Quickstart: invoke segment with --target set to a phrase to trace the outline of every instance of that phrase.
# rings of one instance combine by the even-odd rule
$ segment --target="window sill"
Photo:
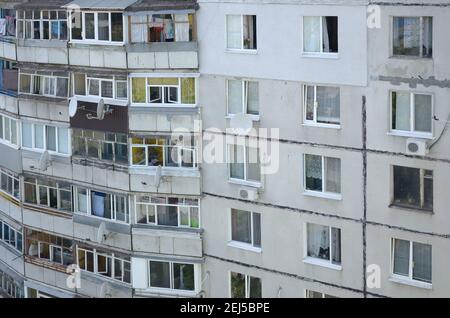
[[[260,121],[260,115],[249,114],[245,114],[248,115],[251,119],[253,121]],[[225,119],[231,119],[235,117],[237,115],[235,114],[227,114],[225,117]]]
[[[411,286],[420,288],[432,290],[432,285],[433,284],[424,282],[413,280],[408,278],[402,277],[398,275],[392,274],[389,279],[389,281],[399,284]]]
[[[342,195],[340,194],[336,194],[323,192],[309,191],[305,191],[304,190],[303,195],[308,196],[321,198],[334,200],[338,201],[342,200]]]
[[[311,58],[328,59],[339,59],[339,53],[325,53],[303,52],[302,55],[303,58]]]
[[[393,203],[388,206],[390,208],[407,211],[408,212],[416,212],[422,214],[428,214],[432,215],[434,214],[433,210],[425,209],[417,207],[412,207]]]
[[[305,263],[311,265],[319,266],[335,270],[340,271],[342,270],[342,266],[340,265],[333,264],[328,261],[323,260],[314,258],[312,257],[306,257],[303,259],[303,263]]]
[[[341,129],[341,125],[333,124],[314,123],[313,123],[305,122],[301,125],[308,127],[324,128],[340,130]]]
[[[392,136],[401,137],[412,138],[423,139],[427,139],[431,140],[435,138],[433,136],[432,134],[422,133],[407,132],[399,131],[391,131],[387,133],[387,135]]]
[[[260,189],[262,186],[261,182],[249,181],[237,179],[229,178],[228,181],[230,184],[234,184],[238,185],[247,186]]]
[[[258,51],[254,49],[234,49],[226,48],[225,52],[227,53],[240,54],[244,54],[257,55],[258,53]]]
[[[388,58],[390,59],[407,60],[416,61],[420,60],[427,61],[433,61],[433,57],[422,57],[418,56],[402,55],[392,55]]]
[[[230,247],[236,248],[240,249],[245,250],[256,253],[262,253],[262,249],[259,247],[255,247],[249,244],[235,241],[229,241],[227,245]]]

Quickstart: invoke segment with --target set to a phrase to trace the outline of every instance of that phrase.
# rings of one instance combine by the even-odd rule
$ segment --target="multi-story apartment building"
[[[0,1],[0,293],[10,297],[448,297],[450,281],[445,273],[450,247],[445,193],[449,160],[447,127],[450,117],[448,108],[450,67],[446,59],[450,48],[445,34],[450,1],[415,1],[325,0],[222,1],[202,0],[153,1],[149,0]],[[249,132],[236,132],[235,128],[255,128]]]

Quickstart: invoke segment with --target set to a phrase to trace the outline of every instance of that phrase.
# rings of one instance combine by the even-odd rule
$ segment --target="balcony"
[[[77,43],[71,43],[69,47],[69,64],[73,66],[95,67],[104,68],[127,69],[127,62],[126,51],[124,47],[120,46],[93,45]]]
[[[34,205],[24,204],[23,211],[23,224],[37,229],[41,229],[52,233],[59,234],[67,236],[73,236],[73,227],[72,216],[68,213],[64,213]]]

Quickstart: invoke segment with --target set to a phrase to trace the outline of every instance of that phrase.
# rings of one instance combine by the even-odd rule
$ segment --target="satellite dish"
[[[161,180],[162,167],[160,165],[156,167],[156,169],[154,177],[154,186],[156,186],[158,188],[160,184]]]
[[[97,235],[96,240],[98,243],[102,243],[106,238],[107,234],[106,230],[106,226],[105,222],[102,222],[99,227],[97,231]]]
[[[49,151],[44,151],[41,156],[39,160],[39,165],[38,169],[42,171],[46,171],[50,165],[50,156],[48,152]]]
[[[70,117],[74,117],[77,111],[77,99],[74,97],[70,99],[69,106],[69,115]]]
[[[106,282],[104,282],[100,287],[99,294],[99,298],[110,298],[112,295],[112,290],[110,284]]]
[[[239,113],[233,116],[230,121],[230,128],[234,130],[235,133],[240,134],[247,134],[253,127],[253,122],[251,116],[247,114]]]

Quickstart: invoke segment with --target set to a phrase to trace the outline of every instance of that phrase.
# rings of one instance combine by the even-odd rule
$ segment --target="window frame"
[[[176,292],[187,293],[192,293],[197,292],[198,288],[198,281],[197,283],[198,275],[198,264],[186,262],[182,263],[181,262],[162,260],[150,259],[146,261],[147,265],[147,276],[148,274],[147,288],[154,290],[158,290],[169,291],[176,293]],[[183,265],[193,265],[194,278],[193,276],[194,282],[194,289],[191,290],[187,289],[178,289],[174,288],[175,275],[174,274],[174,264]],[[151,286],[151,269],[150,262],[167,263],[169,264],[169,270],[170,284],[169,282],[170,287],[165,287]]]
[[[226,144],[227,160],[227,169],[228,181],[232,183],[247,185],[258,188],[262,187],[263,179],[263,168],[261,163],[261,159],[260,148],[249,145],[244,145],[241,143],[232,143]],[[231,162],[231,158],[232,154],[231,147],[235,147],[233,146],[240,147],[244,147],[244,162],[243,160],[244,168],[244,178],[240,179],[235,177],[232,177],[231,172],[232,171],[231,166],[232,164],[236,164],[235,162]],[[248,165],[253,164],[248,162],[249,152],[248,154],[249,148],[257,149],[256,150],[258,153],[258,159],[260,180],[252,180],[248,178],[248,169],[249,171]]]
[[[342,262],[343,264],[342,257],[342,232],[341,228],[338,228],[330,225],[326,225],[318,223],[308,222],[304,222],[304,253],[303,262],[308,264],[320,266],[325,267],[336,270],[342,270]],[[308,224],[316,225],[328,228],[329,242],[329,259],[327,260],[308,255],[308,245],[309,241],[308,234]],[[333,237],[332,235],[333,229],[339,231],[339,238],[340,262],[338,263],[333,262]]]
[[[12,187],[12,193],[7,190],[9,189],[3,189],[2,184],[2,182],[0,182],[0,188],[0,192],[4,193],[10,197],[12,197],[18,200],[20,200],[22,196],[21,197],[22,192],[21,188],[20,177],[19,175],[15,176],[14,173],[8,171],[2,168],[0,168],[0,181],[4,178],[3,176],[5,176],[6,179],[7,177],[7,188],[9,188],[10,183]],[[17,197],[14,193],[18,193]],[[16,191],[16,184],[17,186],[17,192]]]
[[[68,41],[68,29],[67,12],[64,10],[17,10],[16,18],[17,24],[16,28],[17,32],[16,35],[18,39],[33,40],[39,40],[48,41],[53,40],[64,41]],[[30,32],[33,36],[29,38],[26,37],[26,27],[27,23],[32,23],[39,22],[40,35],[39,39],[34,38],[34,32]],[[52,26],[52,22],[58,22],[58,38],[53,38],[51,30]],[[44,22],[47,22],[49,26],[49,39],[44,38]],[[65,21],[66,25],[66,38],[61,38],[62,32],[62,26]],[[26,17],[26,11],[30,11],[32,15],[30,19]],[[51,19],[51,12],[56,12],[56,19]],[[34,17],[34,11],[39,11],[40,13],[38,18]],[[60,18],[60,12],[65,12],[66,18]],[[44,18],[44,11],[48,13],[48,18]],[[19,24],[23,25],[22,26],[22,34],[20,33],[20,29]]]
[[[229,86],[229,82],[232,81],[236,81],[241,82],[242,90],[241,112],[250,116],[254,120],[259,120],[260,114],[260,102],[259,85],[259,81],[254,80],[242,79],[243,80],[237,79],[227,79],[226,82],[226,111],[227,117],[232,117],[236,115],[235,113],[231,113],[230,110],[230,103]],[[253,114],[248,112],[248,102],[246,102],[248,95],[248,83],[252,82],[250,83],[256,83],[258,87],[258,97],[257,95],[258,103],[258,114]]]
[[[335,157],[330,157],[323,155],[314,154],[308,153],[304,153],[303,156],[303,194],[309,196],[314,196],[323,198],[327,199],[338,200],[342,200],[342,159]],[[306,155],[313,156],[317,156],[321,157],[321,164],[322,172],[321,170],[322,189],[321,191],[311,190],[307,189],[306,174],[307,176],[306,169]],[[326,167],[325,160],[326,158],[337,159],[340,161],[340,193],[330,192],[326,191]]]
[[[335,15],[336,16],[330,15],[313,15],[309,16],[302,16],[302,30],[301,34],[302,34],[301,48],[302,56],[305,57],[312,57],[333,58],[338,58],[339,56],[340,51],[339,46],[339,16]],[[305,35],[304,18],[306,17],[312,17],[319,18],[320,22],[320,40],[319,44],[320,50],[319,52],[311,52],[305,51]],[[338,52],[324,52],[323,43],[323,18],[325,17],[336,17],[338,22],[338,28],[337,32],[338,42]]]
[[[414,262],[413,247],[414,243],[417,243],[425,245],[429,245],[431,249],[431,253],[432,253],[433,249],[431,244],[423,243],[406,239],[403,239],[392,237],[390,241],[391,241],[391,251],[390,270],[391,280],[398,282],[403,282],[413,284],[418,287],[422,287],[431,289],[432,285],[432,281],[430,282],[414,279],[413,274]],[[409,243],[409,249],[408,272],[408,276],[403,275],[394,273],[395,257],[395,240],[406,241]],[[430,268],[431,272],[431,280],[432,278],[432,254],[431,256]]]
[[[23,132],[22,124],[27,124],[31,125],[32,139],[32,147],[28,147],[24,146],[21,139],[22,148],[28,150],[41,153],[46,151],[50,154],[65,157],[70,157],[72,153],[71,136],[71,131],[69,127],[55,126],[45,123],[30,121],[21,121],[21,128]],[[59,135],[61,129],[67,129],[67,147],[68,153],[59,152]],[[55,128],[55,142],[56,150],[51,150],[47,148],[47,127]],[[36,142],[35,129],[36,125],[42,126],[43,134],[43,141],[42,139],[43,148],[36,147]],[[23,138],[23,133],[21,137]]]
[[[262,253],[262,213],[258,212],[242,210],[240,209],[230,208],[228,215],[229,215],[228,220],[228,246],[247,250],[252,251],[258,253]],[[233,240],[233,211],[243,212],[250,213],[250,233],[251,243],[240,241]],[[255,231],[254,226],[254,220],[255,214],[259,214],[259,220],[260,246],[256,246],[254,240],[254,235]]]
[[[6,222],[2,220],[0,220],[0,225],[2,229],[0,237],[0,241],[1,241],[11,247],[15,250],[23,254],[24,243],[23,238],[23,231],[21,231],[17,230]],[[11,233],[14,233],[14,237],[12,241],[11,237]],[[7,233],[8,238],[6,238],[6,234],[4,233]],[[19,245],[18,247],[19,243],[20,241],[20,247]]]
[[[434,93],[428,93],[415,91],[397,90],[389,90],[389,96],[390,100],[389,102],[390,108],[389,119],[390,117],[389,132],[392,136],[393,135],[409,137],[417,138],[432,139],[434,135],[435,125],[433,117],[434,115],[435,106]],[[393,129],[394,120],[393,111],[393,93],[408,93],[410,100],[409,110],[410,118],[409,130]],[[423,132],[414,130],[415,126],[415,101],[416,95],[423,95],[431,97],[431,113],[432,117],[430,118],[431,124],[431,132]]]
[[[250,297],[251,293],[251,289],[252,285],[251,283],[251,279],[259,279],[261,287],[261,298],[263,298],[262,296],[263,286],[261,277],[258,277],[233,271],[229,270],[231,271],[228,271],[229,283],[229,298],[233,298],[232,291],[233,290],[232,285],[232,277],[233,273],[243,275],[245,279],[245,287],[244,285],[245,291],[244,290],[245,297],[243,298],[249,299],[253,299]]]
[[[18,149],[21,143],[19,139],[20,138],[21,138],[20,130],[19,125],[20,127],[20,122],[19,120],[1,113],[0,114],[0,130],[1,128],[0,135],[0,143],[12,147],[16,149]],[[14,133],[12,129],[11,130],[12,125],[10,124],[14,121],[16,129],[15,135],[16,143],[13,143],[13,135]],[[9,138],[5,138],[6,136],[6,121],[10,122],[9,123]]]
[[[79,215],[83,215],[110,222],[114,222],[124,224],[130,224],[130,208],[129,199],[127,195],[121,195],[113,193],[96,190],[80,186],[73,185],[72,189],[73,197],[73,211]],[[92,192],[102,193],[106,195],[110,195],[109,201],[110,199],[111,214],[112,218],[108,218],[99,216],[93,214],[92,207]],[[81,211],[78,205],[78,201],[79,189],[86,191],[87,203],[87,212]],[[124,221],[117,219],[118,209],[118,198],[124,198],[125,208],[124,215],[126,220]]]
[[[83,10],[79,12],[82,18],[81,33],[81,39],[74,39],[72,36],[72,15],[76,12],[72,10],[68,10],[68,18],[69,40],[70,43],[80,43],[93,44],[114,45],[121,46],[125,44],[126,35],[125,18],[123,11],[107,10],[103,10],[89,11]],[[99,40],[98,29],[98,13],[102,14],[107,13],[108,15],[108,34],[109,40]],[[112,31],[113,27],[112,22],[112,15],[117,13],[122,15],[122,41],[112,41],[113,36]],[[85,14],[94,14],[94,39],[86,38],[86,21]]]
[[[434,57],[433,50],[434,44],[434,40],[433,36],[431,46],[432,53],[430,57],[423,55],[423,49],[424,45],[423,38],[423,34],[424,18],[430,18],[431,20],[432,31],[434,36],[434,21],[433,16],[422,16],[412,15],[408,16],[404,15],[403,16],[397,15],[391,15],[390,18],[390,57],[393,58],[416,59],[433,59]],[[394,18],[419,18],[420,29],[419,40],[419,55],[404,55],[394,54],[394,43],[395,39],[394,34]]]
[[[257,14],[236,14],[231,13],[229,14],[225,14],[225,47],[226,51],[231,52],[240,53],[257,54],[258,52],[258,21]],[[239,16],[240,18],[240,26],[241,44],[240,48],[229,48],[228,45],[228,16]],[[246,50],[244,40],[245,42],[244,33],[244,16],[254,16],[256,20],[256,48],[254,49],[247,49]]]
[[[341,111],[340,99],[341,95],[340,94],[341,88],[338,86],[319,85],[313,84],[303,84],[302,87],[303,99],[302,97],[303,115],[303,123],[304,125],[328,128],[341,129],[341,113],[339,119],[339,124],[333,124],[318,122],[317,113],[318,104],[317,95],[317,87],[324,87],[337,88],[339,91],[339,107]],[[309,87],[313,87],[314,91],[314,109],[313,120],[307,120],[307,108],[308,94],[307,92]]]
[[[61,212],[69,213],[73,213],[73,187],[67,182],[62,182],[67,184],[70,188],[70,192],[71,204],[70,210],[65,210],[61,208],[62,204],[61,195],[60,191],[69,192],[69,190],[60,187],[60,181],[54,181],[56,186],[55,187],[44,184],[38,182],[40,181],[44,181],[36,177],[28,177],[23,180],[23,184],[33,185],[35,191],[36,203],[28,202],[26,200],[26,196],[24,196],[24,203],[29,204],[45,207],[49,209],[55,209]],[[56,190],[57,196],[57,208],[50,207],[50,189]],[[41,197],[40,188],[46,188],[47,205],[41,204]],[[33,178],[35,182],[33,183],[25,179],[30,179]]]
[[[141,224],[158,226],[165,227],[175,227],[189,229],[201,229],[200,219],[200,199],[197,198],[177,197],[179,199],[185,200],[185,199],[198,201],[197,205],[181,204],[172,204],[168,203],[170,197],[164,197],[166,199],[166,203],[157,203],[151,202],[151,199],[155,197],[158,198],[164,198],[162,197],[141,195],[134,195],[135,219],[135,224]],[[169,207],[177,207],[177,226],[166,225],[164,224],[158,224],[158,212],[157,210],[158,206]],[[146,206],[146,223],[138,223],[137,208],[138,205]],[[188,208],[189,210],[188,218],[190,226],[182,225],[181,222],[181,208]],[[193,207],[197,209],[198,225],[197,227],[192,226],[191,217]],[[149,222],[149,212],[150,207],[154,208],[155,222]],[[138,197],[148,197],[150,200],[150,202],[139,202]]]
[[[27,72],[24,72],[19,69],[19,77],[18,94],[22,94],[34,96],[40,96],[52,98],[57,98],[66,99],[69,97],[70,85],[70,76],[45,75]],[[67,81],[67,87],[65,96],[61,96],[57,95],[58,89],[58,79],[61,79]],[[30,80],[29,91],[22,91],[21,82],[22,76],[29,76]],[[45,94],[46,88],[45,84],[49,79],[54,81],[53,87],[54,93],[52,94]],[[39,83],[42,90],[42,94],[37,94],[33,93],[36,77],[40,77]]]

